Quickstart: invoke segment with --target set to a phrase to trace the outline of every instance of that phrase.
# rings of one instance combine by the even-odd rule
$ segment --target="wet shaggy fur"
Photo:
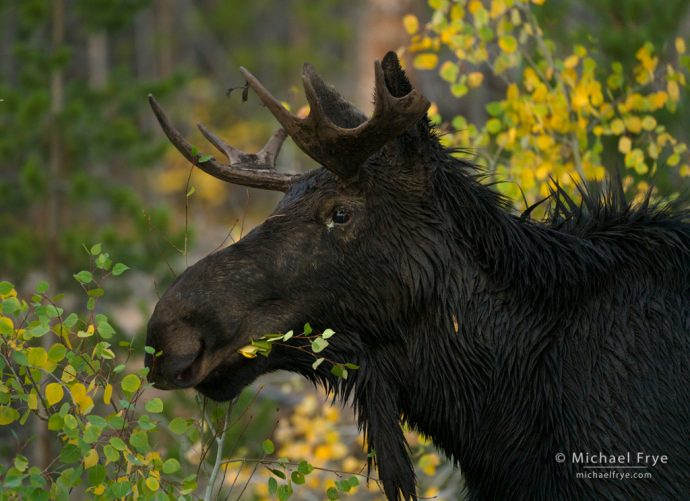
[[[159,302],[149,327],[148,344],[173,352],[182,335],[215,355],[214,368],[195,387],[216,399],[230,399],[260,374],[277,369],[293,370],[332,389],[344,401],[352,401],[374,457],[386,495],[391,501],[416,499],[414,472],[401,426],[403,422],[427,436],[460,467],[466,480],[466,497],[472,500],[688,499],[690,495],[690,229],[687,211],[663,205],[629,205],[618,192],[595,196],[584,191],[582,204],[575,204],[556,186],[551,201],[551,218],[541,222],[511,214],[502,198],[477,180],[475,168],[444,150],[424,120],[368,160],[360,170],[358,179],[344,183],[324,168],[313,171],[293,186],[268,220],[238,243],[201,261],[184,273]],[[313,358],[288,347],[277,347],[268,359],[245,360],[235,356],[237,348],[264,333],[298,328],[306,322],[337,331],[324,356],[361,365],[345,382],[332,376],[326,363],[312,371]],[[651,472],[649,479],[577,479],[576,474],[590,471],[572,462],[573,452],[613,455],[642,453],[668,456],[668,462],[643,470],[616,470],[622,472]],[[392,55],[383,60],[387,86],[396,95],[404,95],[411,87]],[[364,119],[351,105],[329,94],[334,120],[356,125]],[[326,225],[334,206],[348,207],[353,220],[343,227]],[[567,455],[564,464],[554,460],[558,452]]]

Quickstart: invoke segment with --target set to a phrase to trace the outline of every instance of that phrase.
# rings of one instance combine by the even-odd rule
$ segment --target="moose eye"
[[[337,207],[333,212],[331,218],[334,224],[345,224],[351,220],[351,214],[349,210],[343,207]]]

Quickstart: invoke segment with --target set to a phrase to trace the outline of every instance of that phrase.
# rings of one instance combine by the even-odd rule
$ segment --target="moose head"
[[[212,159],[201,162],[192,146],[176,131],[151,95],[149,101],[167,137],[188,160],[212,176],[236,184],[286,193],[271,215],[237,243],[203,258],[180,275],[159,300],[148,326],[147,344],[162,352],[161,357],[146,356],[150,379],[161,389],[193,388],[216,400],[230,400],[261,374],[280,369],[294,371],[323,383],[343,395],[361,385],[362,395],[374,365],[381,363],[371,354],[383,350],[402,360],[406,357],[402,329],[430,297],[425,297],[425,282],[431,281],[430,256],[414,249],[413,239],[433,239],[426,226],[441,224],[436,201],[429,197],[435,174],[431,160],[439,148],[425,117],[430,103],[410,84],[393,52],[375,64],[374,114],[369,119],[320,79],[310,65],[303,66],[303,83],[311,113],[300,119],[286,110],[249,71],[241,70],[249,85],[282,126],[257,154],[248,154],[233,148],[200,124],[201,133],[228,158],[228,164]],[[357,363],[362,368],[345,381],[335,378],[325,365],[314,372],[311,357],[276,346],[267,358],[246,359],[237,350],[269,332],[300,331],[307,321],[316,329],[333,328],[337,333],[327,350],[329,360]],[[322,167],[302,175],[277,173],[274,162],[287,135]],[[375,425],[362,417],[362,426],[371,433]],[[413,476],[406,480],[408,494],[415,491]]]

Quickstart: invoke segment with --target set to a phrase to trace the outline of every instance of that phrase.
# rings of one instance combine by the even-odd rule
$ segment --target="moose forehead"
[[[325,210],[329,210],[334,203],[343,202],[349,199],[360,199],[363,195],[360,182],[344,182],[323,167],[309,171],[296,182],[289,189],[276,207],[274,215],[297,211],[310,214],[319,213]]]

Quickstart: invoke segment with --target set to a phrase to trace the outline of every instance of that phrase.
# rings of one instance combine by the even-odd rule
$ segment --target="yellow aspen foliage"
[[[60,383],[56,383],[52,382],[54,383],[50,383],[46,386],[45,393],[46,403],[50,406],[55,404],[61,401],[64,395],[64,391],[62,386]]]
[[[676,60],[657,50],[650,42],[645,43],[635,51],[635,65],[628,70],[618,61],[604,69],[596,59],[597,51],[581,44],[561,52],[539,25],[533,12],[544,0],[471,0],[466,2],[428,2],[433,11],[428,22],[415,18],[419,24],[408,49],[415,55],[416,68],[438,70],[454,97],[462,98],[484,83],[483,76],[490,73],[506,83],[504,95],[486,106],[487,116],[483,124],[470,124],[462,117],[434,117],[435,123],[448,119],[454,131],[443,138],[448,146],[458,146],[466,151],[480,151],[488,169],[500,182],[497,187],[504,195],[532,203],[548,194],[548,183],[555,178],[565,187],[573,186],[573,179],[597,180],[606,175],[602,157],[609,162],[617,155],[625,169],[622,177],[627,186],[642,182],[644,177],[660,168],[675,169],[674,175],[687,176],[690,160],[684,144],[672,135],[661,121],[665,112],[675,112],[690,70],[685,40],[674,39]],[[442,50],[455,56],[436,69],[437,61],[428,57]]]

